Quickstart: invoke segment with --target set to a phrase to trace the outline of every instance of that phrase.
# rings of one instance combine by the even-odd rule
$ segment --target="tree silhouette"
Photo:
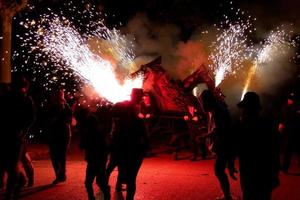
[[[22,0],[18,1],[14,0],[0,0],[0,27],[1,25],[0,32],[0,84],[6,84],[11,82],[11,47],[12,21],[14,16],[19,12],[26,7],[28,0]]]

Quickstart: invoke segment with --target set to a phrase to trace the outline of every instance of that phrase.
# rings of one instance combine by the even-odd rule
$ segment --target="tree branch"
[[[2,13],[4,9],[5,11],[5,7],[6,8],[4,4],[4,0],[0,0],[0,12]]]
[[[14,3],[10,6],[9,7],[10,13],[12,13],[14,15],[22,10],[27,6],[28,0],[21,0],[21,2],[17,3],[16,2]]]

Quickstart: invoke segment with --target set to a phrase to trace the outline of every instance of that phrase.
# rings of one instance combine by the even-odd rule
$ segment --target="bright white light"
[[[115,103],[121,101],[130,99],[130,95],[132,88],[142,88],[142,78],[138,76],[135,80],[126,79],[122,85],[117,79],[112,65],[110,62],[91,52],[86,42],[76,30],[68,23],[64,23],[58,19],[53,19],[49,24],[49,28],[45,31],[42,42],[43,50],[50,58],[54,62],[61,62],[65,63],[65,67],[71,69],[81,78],[87,83],[93,86],[100,96],[105,98],[111,102]]]

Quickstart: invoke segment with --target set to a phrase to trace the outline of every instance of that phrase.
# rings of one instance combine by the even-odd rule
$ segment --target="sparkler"
[[[278,29],[275,31],[271,31],[271,32],[265,41],[265,43],[262,47],[262,48],[258,50],[256,59],[255,60],[253,65],[249,70],[245,84],[242,94],[241,98],[242,100],[244,96],[246,92],[247,92],[252,80],[259,68],[260,67],[266,64],[271,62],[275,56],[279,56],[281,54],[285,54],[286,52],[284,51],[285,47],[289,46],[288,39],[290,35],[283,29]]]

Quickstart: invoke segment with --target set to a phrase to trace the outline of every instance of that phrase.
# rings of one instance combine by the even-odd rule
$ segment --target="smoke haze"
[[[162,56],[162,66],[166,69],[168,74],[173,78],[182,80],[193,72],[203,63],[207,64],[210,51],[209,47],[216,39],[218,33],[215,26],[211,24],[202,24],[195,28],[186,41],[182,40],[183,31],[182,26],[171,22],[158,22],[148,17],[146,13],[138,13],[129,20],[123,31],[127,34],[132,35],[135,39],[135,51],[139,61],[138,65],[146,63],[158,56]],[[254,91],[272,98],[281,92],[280,90],[295,80],[295,74],[297,71],[297,66],[290,61],[291,57],[295,55],[295,48],[284,46],[281,50],[286,52],[282,55],[279,51],[277,55],[273,55],[273,61],[262,65],[251,83],[249,90]],[[255,38],[251,38],[255,44],[266,38],[271,30],[283,24],[291,23],[292,19],[298,18],[296,10],[289,13],[287,11],[290,7],[281,1],[277,2],[284,4],[281,11],[271,14],[274,8],[264,12],[268,4],[263,3],[261,7],[255,4],[240,4],[248,11],[246,12],[257,18],[254,25],[257,29],[255,33]],[[234,111],[236,103],[240,100],[246,76],[248,71],[253,63],[250,61],[236,73],[225,79],[220,86],[226,96],[226,101]],[[297,26],[293,24],[294,34],[297,34]],[[197,18],[197,22],[206,20]]]

